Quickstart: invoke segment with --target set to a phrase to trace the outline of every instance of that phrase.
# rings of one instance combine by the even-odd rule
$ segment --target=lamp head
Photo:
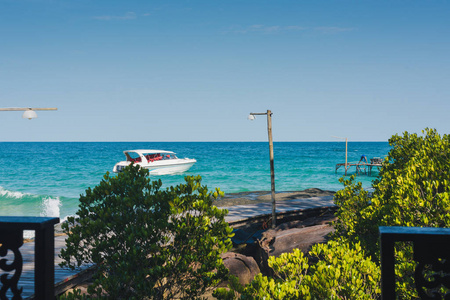
[[[23,113],[22,118],[26,118],[30,120],[34,118],[37,118],[37,116],[36,112],[30,109],[28,110],[27,110]]]
[[[249,114],[248,119],[249,120],[253,121],[256,117],[252,114]]]

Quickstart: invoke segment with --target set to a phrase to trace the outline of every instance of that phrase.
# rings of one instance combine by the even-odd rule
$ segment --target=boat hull
[[[192,161],[194,162],[186,162],[169,165],[153,166],[142,166],[143,168],[148,169],[150,174],[155,175],[164,175],[182,173],[188,170],[193,166],[196,161]]]

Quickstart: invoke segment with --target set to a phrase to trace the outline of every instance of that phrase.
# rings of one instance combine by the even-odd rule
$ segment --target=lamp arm
[[[31,108],[0,108],[0,111],[22,111],[33,110],[38,111],[36,110],[42,111],[57,110],[57,108],[33,108],[29,107]]]

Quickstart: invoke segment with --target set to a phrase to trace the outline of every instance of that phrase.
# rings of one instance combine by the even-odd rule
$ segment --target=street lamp
[[[28,107],[30,108],[0,108],[0,111],[24,111],[22,118],[26,118],[30,120],[38,117],[35,111],[40,110],[40,111],[44,110],[48,111],[49,110],[57,110],[57,108],[34,108]]]
[[[256,119],[255,115],[267,115],[268,136],[269,144],[270,160],[271,182],[271,189],[272,211],[272,228],[275,228],[276,224],[276,211],[275,188],[275,183],[274,160],[273,146],[272,131],[272,114],[271,110],[267,110],[267,112],[265,113],[250,113],[248,117],[248,120],[252,120]]]

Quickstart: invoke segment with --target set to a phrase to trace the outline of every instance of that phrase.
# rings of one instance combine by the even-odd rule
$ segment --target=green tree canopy
[[[395,135],[388,141],[392,147],[385,160],[378,177],[373,183],[373,193],[363,190],[360,183],[355,183],[354,176],[348,180],[341,179],[345,187],[336,193],[335,202],[339,208],[337,214],[336,231],[337,235],[345,237],[352,241],[360,241],[371,255],[378,252],[378,226],[385,226],[450,227],[450,136],[446,134],[441,136],[433,129],[425,129],[422,136],[405,132],[403,136]]]
[[[62,250],[63,266],[74,268],[87,264],[97,265],[96,280],[90,290],[91,294],[98,296],[102,293],[117,299],[136,299],[151,298],[155,299],[194,298],[204,293],[207,288],[215,285],[227,272],[219,255],[231,248],[231,240],[232,230],[224,220],[227,211],[219,209],[212,205],[213,197],[217,197],[221,192],[217,188],[214,193],[208,192],[207,186],[201,186],[201,177],[185,177],[185,183],[165,189],[161,189],[161,181],[150,181],[147,170],[132,165],[114,177],[107,173],[97,187],[86,189],[86,194],[81,196],[79,209],[75,217],[71,217],[63,227],[68,234],[67,248]]]
[[[379,264],[379,226],[438,227],[450,227],[450,136],[446,134],[440,136],[435,129],[425,129],[422,136],[405,132],[403,136],[395,135],[389,141],[392,148],[385,160],[378,177],[373,183],[373,193],[363,190],[360,183],[355,183],[354,176],[347,180],[341,179],[345,187],[336,193],[335,202],[338,206],[335,236],[343,238],[352,243],[360,242],[363,249]],[[415,266],[412,247],[407,243],[396,243],[396,277],[397,293],[400,298],[408,299],[418,297],[413,284]]]
[[[252,283],[244,287],[238,285],[236,280],[231,281],[231,291],[217,290],[216,294],[222,299],[316,299],[376,299],[380,297],[379,240],[379,226],[450,227],[450,135],[439,135],[435,129],[425,129],[422,135],[412,134],[394,135],[389,141],[391,148],[376,179],[369,191],[362,188],[362,184],[355,181],[356,177],[340,178],[345,188],[335,193],[335,202],[338,207],[334,238],[325,245],[315,245],[306,257],[298,251],[271,259],[269,263],[278,278],[269,278],[258,274]],[[396,274],[397,294],[400,299],[414,299],[418,297],[414,287],[414,275],[415,263],[412,259],[412,247],[406,243],[396,243]]]

